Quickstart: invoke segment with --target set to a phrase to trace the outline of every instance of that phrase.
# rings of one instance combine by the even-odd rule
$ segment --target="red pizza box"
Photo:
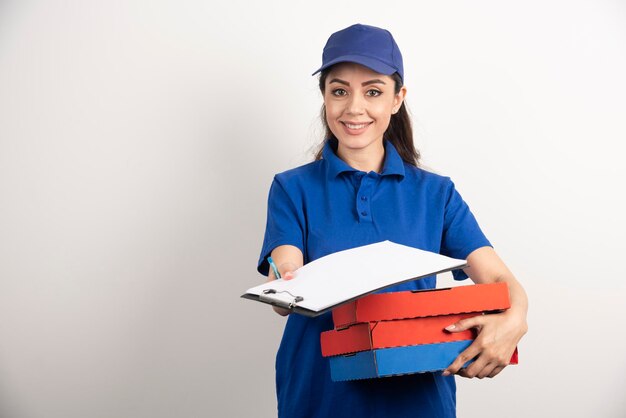
[[[335,329],[343,328],[356,323],[435,316],[466,313],[505,310],[510,307],[510,301],[507,283],[502,282],[498,283],[479,284],[421,291],[409,291],[372,294],[353,301],[335,308],[332,312]]]
[[[469,340],[475,338],[475,333],[472,329],[455,333],[447,332],[444,328],[461,320],[476,316],[476,313],[464,313],[466,314],[446,315],[398,320],[363,323],[354,324],[346,328],[327,331],[321,333],[321,350],[324,357],[353,353],[361,351],[393,347]]]

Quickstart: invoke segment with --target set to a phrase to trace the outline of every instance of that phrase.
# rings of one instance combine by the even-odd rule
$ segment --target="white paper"
[[[247,293],[253,295],[262,295],[266,289],[272,289],[277,292],[266,296],[287,303],[292,302],[297,295],[304,299],[298,302],[297,306],[317,312],[374,291],[383,288],[415,278],[430,276],[437,273],[463,267],[467,261],[461,260],[387,241],[377,243],[334,253],[311,262],[297,270],[294,279],[288,280],[278,279],[249,289]]]

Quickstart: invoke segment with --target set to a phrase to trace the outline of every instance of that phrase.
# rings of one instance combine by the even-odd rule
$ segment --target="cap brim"
[[[314,75],[327,68],[335,64],[343,62],[351,62],[359,64],[369,68],[374,71],[378,73],[386,75],[390,75],[398,71],[395,68],[388,65],[377,59],[365,56],[359,55],[346,55],[334,59],[328,62],[311,74]]]

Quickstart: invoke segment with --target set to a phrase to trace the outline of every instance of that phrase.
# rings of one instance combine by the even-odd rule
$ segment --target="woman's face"
[[[383,135],[389,124],[392,113],[396,113],[400,107],[406,93],[404,86],[396,96],[394,92],[395,82],[390,76],[380,74],[364,66],[354,63],[341,63],[334,66],[329,73],[325,81],[324,101],[328,126],[339,142],[339,146],[345,151],[369,150],[378,149],[382,146]]]

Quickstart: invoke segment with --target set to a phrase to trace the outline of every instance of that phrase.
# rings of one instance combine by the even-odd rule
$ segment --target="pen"
[[[268,260],[269,264],[273,270],[275,275],[277,279],[281,279],[281,276],[271,256],[267,258],[269,259]]]

